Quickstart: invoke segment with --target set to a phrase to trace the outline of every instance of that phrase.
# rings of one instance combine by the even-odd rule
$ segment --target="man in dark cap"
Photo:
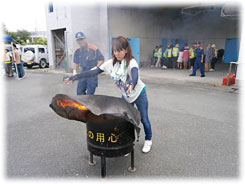
[[[196,51],[196,59],[194,67],[192,74],[189,75],[192,76],[196,76],[196,72],[198,68],[200,68],[201,76],[199,77],[205,77],[204,69],[203,64],[204,55],[204,51],[200,44],[200,41],[197,41],[196,44],[197,49],[196,49],[195,53]]]
[[[73,63],[74,61],[74,66],[73,75],[75,75],[79,66],[82,67],[82,72],[90,70],[100,66],[104,61],[104,57],[101,53],[99,49],[95,46],[87,42],[86,38],[83,32],[80,32],[76,33],[75,38],[79,46],[76,50],[74,54],[74,58]],[[98,79],[97,75],[92,77],[88,77],[81,79],[78,81],[77,90],[77,95],[83,95],[87,94],[92,95],[95,93],[95,90],[98,85]]]

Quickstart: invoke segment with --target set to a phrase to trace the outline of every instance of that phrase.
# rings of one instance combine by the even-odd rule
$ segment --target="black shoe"
[[[189,76],[196,76],[194,74],[190,74]]]
[[[200,77],[205,77],[205,75],[201,75]]]

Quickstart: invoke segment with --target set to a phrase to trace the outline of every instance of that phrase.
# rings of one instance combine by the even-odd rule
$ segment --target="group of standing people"
[[[15,69],[16,74],[18,74],[17,78],[22,79],[25,77],[25,73],[22,59],[20,50],[17,48],[16,44],[13,44],[13,49],[12,53],[7,49],[5,49],[3,56],[3,60],[5,68],[5,72],[8,77],[14,77],[13,67],[11,66],[14,66],[14,71]]]
[[[194,76],[196,71],[199,67],[203,76],[205,76],[204,72],[214,71],[216,62],[217,62],[218,58],[218,51],[215,46],[215,44],[208,44],[207,47],[206,51],[201,47],[200,42],[201,41],[196,41],[198,42],[193,43],[192,47],[185,45],[181,48],[179,48],[179,44],[176,44],[174,47],[171,45],[169,43],[167,49],[163,51],[162,46],[156,46],[156,47],[153,51],[153,61],[151,66],[154,67],[161,67],[164,69],[168,68],[185,69],[189,69],[194,72]],[[223,57],[222,53],[221,52],[221,57]]]

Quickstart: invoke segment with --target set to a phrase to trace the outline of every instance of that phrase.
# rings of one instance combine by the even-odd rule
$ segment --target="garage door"
[[[225,51],[224,56],[224,63],[236,62],[238,59],[240,44],[240,39],[236,38],[228,38],[230,39],[226,39]]]

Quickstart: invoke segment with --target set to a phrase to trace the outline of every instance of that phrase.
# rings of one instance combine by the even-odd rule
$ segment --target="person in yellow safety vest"
[[[166,58],[166,49],[163,53],[163,56],[161,57]]]
[[[216,47],[215,49],[215,57],[217,58],[218,53],[217,55],[217,53],[218,49]]]
[[[157,61],[155,67],[161,67],[161,63],[162,53],[162,48],[163,47],[159,46],[157,54]]]
[[[155,66],[155,65],[157,61],[157,59],[158,47],[157,45],[153,51],[153,60],[151,66],[151,67]]]
[[[163,69],[167,69],[168,67],[167,56],[166,58],[167,54],[167,49],[162,52],[163,53],[162,56],[162,67]]]
[[[168,46],[164,53],[167,61],[167,67],[169,68],[173,68],[172,61],[172,47],[169,43]]]
[[[9,77],[13,77],[12,62],[12,56],[8,49],[5,49],[3,57],[3,60],[4,62],[6,75]]]
[[[172,58],[172,49],[170,45],[167,50],[167,58]]]
[[[217,57],[217,53],[218,49],[217,50],[215,44],[212,44],[211,48],[213,53],[213,57],[211,61],[211,67],[210,71],[214,71],[215,69],[215,65],[218,59]]]
[[[174,67],[177,68],[177,61],[179,53],[179,44],[176,44],[174,48],[173,46],[172,53],[172,59],[173,57],[172,62],[174,63]]]
[[[190,70],[192,71],[194,68],[194,66],[196,58],[196,51],[195,53],[196,49],[196,44],[194,43],[190,49],[189,51],[190,59]]]
[[[158,48],[158,46],[156,46],[156,48],[154,50],[154,57],[157,58]]]

